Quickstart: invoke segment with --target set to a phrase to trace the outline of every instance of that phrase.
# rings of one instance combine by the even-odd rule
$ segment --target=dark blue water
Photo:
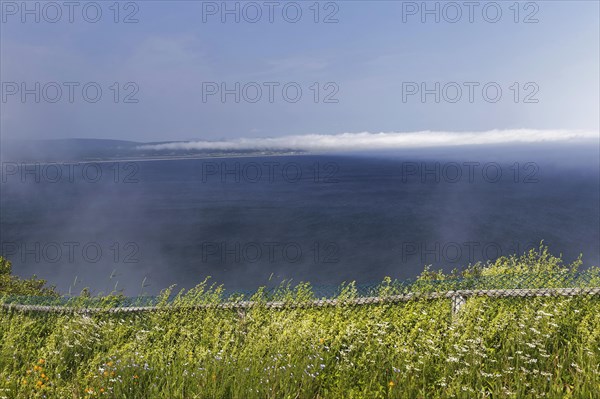
[[[376,282],[387,276],[404,279],[416,276],[427,263],[446,270],[537,247],[542,240],[569,262],[583,252],[585,265],[599,264],[599,202],[598,171],[593,162],[566,162],[520,154],[510,157],[464,156],[455,160],[411,154],[383,156],[310,156],[126,162],[47,167],[18,165],[17,171],[10,165],[3,168],[0,227],[3,254],[12,261],[15,273],[22,276],[38,275],[65,292],[89,286],[97,292],[123,287],[130,296],[139,293],[144,282],[144,292],[153,293],[174,283],[181,287],[192,287],[208,276],[229,288],[247,289],[284,279],[334,285],[343,281]],[[479,162],[470,175],[465,162]]]

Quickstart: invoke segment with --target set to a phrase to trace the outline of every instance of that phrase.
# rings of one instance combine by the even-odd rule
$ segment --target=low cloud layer
[[[314,134],[286,136],[273,138],[242,138],[220,141],[201,141],[177,142],[141,145],[137,149],[144,150],[267,150],[336,151],[386,150],[393,149],[462,146],[469,145],[495,145],[499,144],[580,142],[600,139],[599,133],[591,131],[516,129],[514,130],[494,130],[479,132],[448,132],[436,131],[372,133],[368,132],[328,135]]]

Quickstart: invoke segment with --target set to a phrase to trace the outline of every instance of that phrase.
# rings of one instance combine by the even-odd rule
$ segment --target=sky
[[[599,132],[600,11],[598,1],[479,2],[309,1],[252,2],[152,1],[124,2],[75,2],[72,10],[62,3],[1,1],[0,74],[2,84],[0,121],[1,139],[78,138],[103,138],[146,142],[183,140],[204,141],[294,137],[301,135],[395,134],[399,132],[452,132],[529,131]]]

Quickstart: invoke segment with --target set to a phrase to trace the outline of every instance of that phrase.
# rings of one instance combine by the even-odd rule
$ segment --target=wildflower
[[[138,379],[139,377],[136,375],[133,376],[134,379]]]
[[[22,385],[26,385],[27,384],[27,380],[25,379],[22,380]]]
[[[324,339],[322,338],[320,338],[319,341],[320,344],[323,344],[324,343]]]
[[[393,388],[395,385],[396,384],[392,381],[391,380],[388,384],[390,388]]]
[[[45,360],[43,359],[39,359],[38,362],[40,364],[44,364],[45,362]]]

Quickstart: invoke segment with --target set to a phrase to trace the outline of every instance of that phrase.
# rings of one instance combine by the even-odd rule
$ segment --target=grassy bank
[[[268,309],[259,305],[245,311],[218,308],[192,309],[184,305],[223,301],[223,289],[202,285],[174,299],[167,291],[159,300],[165,310],[154,312],[81,315],[0,310],[0,398],[92,398],[357,398],[508,397],[595,398],[600,390],[600,297],[587,296],[536,298],[470,298],[457,315],[452,316],[450,299],[416,300],[403,303],[355,306],[341,305],[333,307]],[[478,280],[496,276],[511,279],[528,276],[529,285],[541,284],[530,276],[561,276],[575,272],[580,262],[566,265],[543,249],[518,257],[502,258],[492,264],[474,266],[451,275],[426,270],[419,280],[422,287],[442,287],[458,278]],[[306,301],[313,293],[307,284],[277,293],[281,297],[291,302]],[[382,297],[396,291],[396,284],[385,280],[378,289]],[[343,299],[357,295],[352,285],[347,285],[338,296]],[[265,293],[259,291],[252,299],[259,303],[266,301]],[[598,278],[597,269],[592,269],[591,278]],[[13,294],[20,294],[13,284]]]

